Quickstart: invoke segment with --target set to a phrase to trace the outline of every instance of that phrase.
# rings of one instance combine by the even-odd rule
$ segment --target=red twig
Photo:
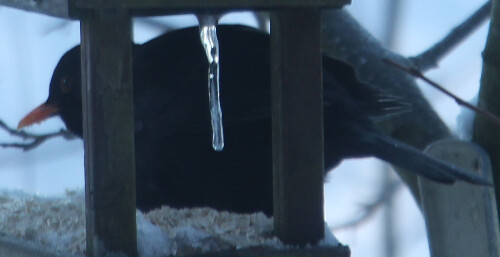
[[[445,94],[454,99],[457,104],[465,107],[483,116],[492,122],[500,126],[500,118],[492,113],[469,103],[456,96],[435,82],[424,76],[420,70],[411,67],[407,67],[393,61],[389,59],[383,59],[384,63],[385,63],[406,72],[415,77],[421,79],[434,87]]]

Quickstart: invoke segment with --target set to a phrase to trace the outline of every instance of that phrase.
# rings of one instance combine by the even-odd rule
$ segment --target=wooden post
[[[271,17],[272,59],[272,127],[273,149],[274,209],[274,226],[275,232],[284,243],[301,245],[314,244],[324,237],[323,188],[323,118],[322,93],[321,28],[321,17],[319,9],[307,8],[292,8],[273,12]]]
[[[494,190],[490,187],[473,185],[458,181],[455,185],[443,185],[420,177],[419,184],[421,193],[422,207],[425,216],[431,256],[448,257],[467,257],[471,256],[494,257],[500,257],[500,241]],[[465,169],[474,171],[483,176],[491,178],[491,168],[488,156],[483,149],[471,143],[450,139],[446,139],[435,142],[428,147],[426,152],[440,159],[447,161]]]
[[[135,179],[133,107],[131,19],[127,11],[120,9],[108,9],[100,11],[92,11],[83,16],[81,23],[82,57],[83,124],[85,155],[86,213],[87,245],[87,256],[107,256],[111,254],[116,254],[130,256],[137,256],[136,230]]]
[[[478,104],[488,111],[496,115],[500,115],[500,102],[497,97],[500,93],[500,87],[498,87],[498,82],[500,78],[500,68],[498,55],[500,57],[500,33],[497,32],[500,30],[500,0],[492,0],[491,20],[485,48],[482,53],[483,61],[479,93],[478,94]],[[495,186],[497,205],[500,206],[500,135],[498,132],[498,125],[479,115],[475,115],[474,120],[473,136],[472,141],[478,144],[485,149],[491,159],[493,177]],[[500,220],[500,212],[498,216]]]

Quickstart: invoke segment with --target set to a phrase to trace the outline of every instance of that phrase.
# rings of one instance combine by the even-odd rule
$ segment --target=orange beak
[[[32,125],[35,123],[39,123],[52,116],[58,113],[59,112],[59,108],[57,106],[44,103],[39,106],[32,111],[23,118],[19,123],[17,127],[18,130],[24,127]]]

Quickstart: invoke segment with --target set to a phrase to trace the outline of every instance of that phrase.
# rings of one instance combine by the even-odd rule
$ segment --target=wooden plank
[[[155,14],[180,13],[191,13],[200,11],[204,12],[211,11],[223,12],[229,10],[246,10],[271,9],[291,7],[307,7],[330,8],[339,8],[351,2],[351,0],[167,0],[109,0],[105,1],[99,0],[73,0],[72,5],[77,9],[86,10],[84,9],[115,8],[124,8],[129,10],[136,14],[148,15]]]
[[[324,237],[323,196],[323,127],[322,92],[321,29],[321,14],[319,9],[297,8],[274,12],[271,19],[272,57],[272,127],[273,149],[274,209],[274,228],[277,235],[284,243],[301,245],[314,244]]]
[[[426,220],[431,256],[450,257],[466,257],[473,256],[496,257],[500,256],[499,248],[500,244],[499,230],[494,192],[493,188],[468,184],[460,181],[451,186],[442,185],[425,179],[418,179],[421,190],[422,207]],[[429,146],[426,152],[432,155],[466,169],[471,170],[491,179],[491,168],[488,156],[482,149],[471,143],[449,139],[436,142]]]
[[[40,13],[52,16],[64,18],[70,18],[68,4],[68,0],[0,0],[0,6],[5,6],[19,9],[32,12]]]
[[[104,253],[124,253],[128,256],[137,256],[136,231],[135,180],[133,107],[131,20],[129,14],[122,10],[107,10],[98,12],[91,12],[81,20],[82,55],[83,124],[85,157],[87,256],[108,256]]]

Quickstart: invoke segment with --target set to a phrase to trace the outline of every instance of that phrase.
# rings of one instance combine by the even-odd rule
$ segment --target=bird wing
[[[330,57],[325,56],[323,59],[324,93],[324,100],[326,104],[339,98],[332,94],[338,94],[340,90],[345,94],[349,94],[373,121],[380,121],[411,111],[412,107],[411,103],[400,97],[388,93],[379,88],[364,83],[359,80],[353,67],[343,62]],[[345,88],[339,89],[339,85]]]

